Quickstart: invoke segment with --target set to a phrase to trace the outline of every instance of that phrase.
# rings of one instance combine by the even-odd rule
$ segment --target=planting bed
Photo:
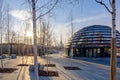
[[[0,73],[11,73],[17,70],[17,68],[3,68],[5,69],[0,68]]]

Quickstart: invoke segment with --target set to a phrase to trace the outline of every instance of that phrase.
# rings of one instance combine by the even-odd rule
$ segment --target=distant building
[[[110,47],[111,43],[111,27],[102,25],[92,25],[94,26],[89,26],[85,27],[82,29],[81,29],[74,34],[71,40],[69,40],[66,46],[66,53],[69,57],[71,55],[74,56],[89,57],[105,57],[110,56],[110,51],[111,51]],[[119,31],[116,30],[116,39],[117,37],[116,41],[117,49],[116,49],[117,51],[115,52],[120,53],[120,35]]]

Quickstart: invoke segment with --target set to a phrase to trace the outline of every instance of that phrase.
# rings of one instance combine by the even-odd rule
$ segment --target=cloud
[[[71,22],[63,23],[59,24],[61,23],[57,23],[53,22],[53,23],[55,27],[54,26],[54,31],[59,42],[60,40],[60,36],[62,33],[63,37],[63,41],[65,44],[70,37],[70,27],[69,27]],[[104,14],[100,14],[102,15],[92,16],[87,17],[80,19],[82,18],[75,19],[74,18],[73,23],[78,24],[82,24],[80,23],[88,25],[89,24],[90,26],[91,22],[95,24],[97,23],[95,21],[97,20],[99,22],[98,25],[102,19],[107,17],[108,16]],[[77,26],[80,26],[78,25],[77,25],[75,30],[76,32]],[[81,26],[81,28],[82,28],[82,27]],[[79,27],[79,29],[80,29],[80,28]]]
[[[108,16],[104,14],[100,14],[102,15],[92,16],[87,17],[80,19],[82,18],[74,19],[72,22],[76,24],[79,23],[86,23],[87,22],[96,20],[101,19],[106,17]],[[65,22],[64,26],[68,26],[72,23],[70,22],[66,23]]]
[[[61,39],[61,35],[62,35],[63,43],[66,43],[67,38],[68,40],[69,35],[66,34],[70,31],[69,30],[68,27],[64,27],[63,25],[65,24],[56,24],[54,28],[53,27],[55,35],[59,43]]]
[[[13,10],[9,12],[9,14],[16,18],[20,20],[25,20],[29,18],[30,18],[30,13],[28,11],[22,10]]]

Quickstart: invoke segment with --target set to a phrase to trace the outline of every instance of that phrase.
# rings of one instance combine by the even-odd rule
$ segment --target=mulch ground
[[[69,70],[82,70],[78,67],[70,66],[64,66],[64,69]]]
[[[59,75],[57,71],[39,71],[39,76],[47,76],[54,77],[52,76],[57,77],[59,76]]]
[[[29,64],[19,64],[16,66],[29,66]]]
[[[17,68],[3,68],[5,69],[0,68],[0,73],[11,73],[17,70]]]
[[[45,64],[45,67],[56,67],[56,65],[54,64]]]

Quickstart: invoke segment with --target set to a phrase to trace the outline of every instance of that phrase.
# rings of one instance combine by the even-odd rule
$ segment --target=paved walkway
[[[59,75],[59,77],[45,77],[41,76],[39,80],[109,80],[110,67],[107,65],[102,64],[98,63],[96,63],[89,61],[90,58],[87,59],[88,61],[77,59],[72,59],[64,57],[62,54],[52,54],[51,56],[50,54],[49,60],[50,58],[50,63],[56,64],[56,67],[51,67],[50,69],[50,67],[47,69],[54,71],[58,71]],[[0,73],[0,80],[34,80],[34,72],[29,72],[29,67],[24,67],[16,66],[21,63],[22,63],[22,59],[21,57],[17,57],[17,59],[5,59],[4,62],[4,66],[7,67],[12,67],[10,68],[15,67],[19,69],[14,72],[10,74],[4,73]],[[81,68],[81,70],[66,70],[62,67],[65,66],[72,66],[70,65],[74,66],[78,66],[77,67]],[[29,56],[31,57],[25,57],[25,61],[27,61],[27,64],[33,64],[33,57]],[[47,63],[46,58],[47,57],[42,58],[38,57],[38,62],[42,63],[40,64],[45,64]],[[120,68],[117,68],[117,80],[120,80]],[[45,69],[46,70],[47,70],[46,66]]]

